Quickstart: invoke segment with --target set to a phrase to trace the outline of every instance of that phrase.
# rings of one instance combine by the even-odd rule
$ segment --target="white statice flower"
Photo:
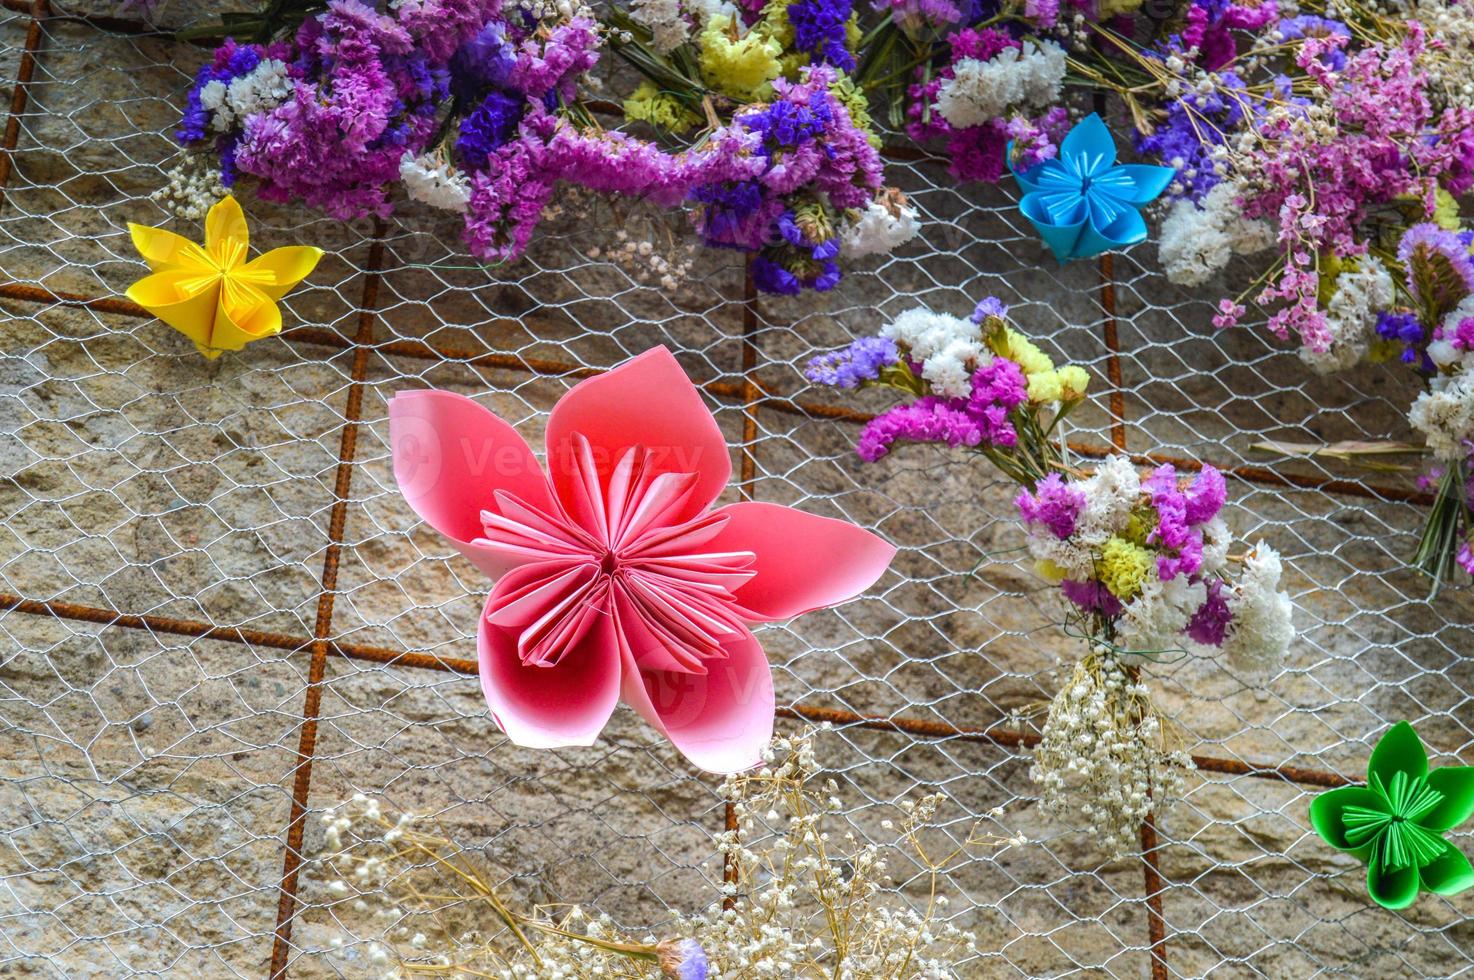
[[[1354,366],[1364,357],[1374,336],[1378,313],[1388,307],[1395,298],[1392,278],[1384,264],[1375,256],[1357,258],[1355,267],[1341,271],[1335,280],[1336,290],[1326,307],[1326,326],[1332,338],[1329,348],[1322,352],[1314,352],[1304,346],[1300,350],[1300,357],[1320,373],[1328,373]]]
[[[1243,190],[1237,182],[1225,180],[1217,184],[1197,203],[1185,198],[1175,201],[1169,209],[1159,232],[1159,259],[1170,281],[1183,285],[1201,285],[1226,265],[1232,256],[1253,254],[1273,244],[1275,233],[1271,225],[1263,220],[1245,218],[1237,201]]]
[[[842,257],[850,259],[886,254],[915,237],[919,230],[918,213],[901,198],[897,203],[875,200],[854,219],[847,222],[838,229]]]
[[[213,80],[201,88],[199,96],[201,106],[211,113],[211,127],[218,132],[228,132],[241,126],[249,116],[271,110],[283,104],[292,93],[293,87],[286,64],[280,60],[267,58],[261,61],[251,72],[233,79],[229,83]]]
[[[1193,615],[1207,598],[1207,587],[1202,581],[1192,582],[1187,575],[1178,575],[1166,583],[1155,574],[1146,576],[1140,593],[1126,604],[1118,624],[1122,646],[1134,652],[1147,653],[1181,650],[1187,640],[1182,635]]]
[[[416,157],[406,153],[400,160],[400,175],[408,195],[412,199],[439,209],[464,213],[467,208],[470,197],[469,180],[465,174],[457,170],[444,160],[428,154]]]
[[[1457,374],[1435,376],[1428,389],[1415,400],[1409,413],[1409,420],[1413,427],[1422,433],[1431,451],[1437,459],[1450,462],[1460,460],[1468,455],[1468,441],[1474,438],[1474,371],[1465,371]]]
[[[1024,41],[1022,48],[1008,48],[986,61],[973,58],[959,59],[953,66],[954,77],[944,81],[939,90],[936,105],[939,112],[954,127],[963,128],[985,124],[1013,109],[1038,109],[1058,102],[1067,62],[1066,52],[1057,43],[1046,41]]]
[[[881,329],[881,335],[906,346],[912,356],[923,363],[922,377],[929,382],[936,393],[948,397],[965,397],[971,393],[971,376],[980,363],[987,363],[988,356],[983,346],[980,328],[971,321],[923,308],[916,308],[905,312]]]
[[[1050,704],[1029,776],[1041,791],[1041,804],[1052,815],[1078,823],[1093,841],[1116,858],[1137,848],[1141,823],[1154,808],[1160,809],[1182,793],[1185,772],[1193,770],[1192,760],[1182,751],[1168,749],[1161,721],[1151,703],[1148,690],[1135,673],[1128,670],[1108,646],[1095,646],[1075,667],[1070,677]]]
[[[686,41],[690,35],[690,26],[683,14],[679,0],[631,0],[630,13],[633,20],[651,31],[653,49],[659,54],[666,55]]]
[[[1201,575],[1206,577],[1220,573],[1227,566],[1229,550],[1233,540],[1232,533],[1223,517],[1219,513],[1199,528],[1203,538],[1203,549]]]
[[[1458,326],[1463,320],[1474,317],[1474,293],[1463,299],[1442,321],[1443,338],[1432,340],[1427,347],[1428,356],[1439,368],[1461,367],[1466,370],[1474,367],[1474,351],[1466,351],[1454,346],[1450,339],[1456,336]]]
[[[1283,661],[1294,635],[1291,601],[1287,593],[1281,590],[1282,563],[1279,554],[1273,549],[1260,543],[1247,557],[1239,580],[1225,596],[1232,617],[1222,648],[1230,663],[1238,669],[1263,672],[1273,668]]]

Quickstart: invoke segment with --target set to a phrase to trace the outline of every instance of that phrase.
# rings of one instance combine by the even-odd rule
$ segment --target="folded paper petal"
[[[129,223],[130,236],[135,247],[151,267],[157,271],[164,267],[178,264],[182,261],[204,262],[206,257],[198,245],[186,238],[165,229]]]
[[[605,726],[619,698],[622,667],[609,616],[598,617],[583,637],[554,666],[527,666],[519,658],[517,647],[518,632],[490,624],[493,598],[489,597],[478,635],[479,671],[483,692],[495,721],[514,743],[531,749],[592,744]]]
[[[545,475],[526,443],[513,427],[468,397],[433,389],[395,393],[389,402],[390,442],[396,480],[410,507],[433,528],[448,538],[466,557],[494,579],[527,559],[511,557],[483,542],[482,510],[498,511],[495,491],[502,490],[539,509],[548,510],[554,506]]]
[[[1430,830],[1441,833],[1451,830],[1474,816],[1474,766],[1446,766],[1434,769],[1428,774],[1428,786],[1444,795],[1442,801],[1419,820],[1420,824]]]
[[[1351,852],[1363,858],[1370,849],[1369,845],[1353,845],[1346,839],[1343,812],[1348,805],[1374,810],[1385,810],[1385,800],[1376,792],[1365,786],[1344,786],[1323,793],[1315,797],[1310,806],[1310,818],[1312,826],[1326,843],[1339,850]]]
[[[649,464],[658,472],[695,474],[689,494],[669,519],[670,524],[693,518],[712,504],[727,484],[732,469],[725,439],[701,396],[669,350],[658,346],[605,373],[578,383],[552,409],[546,432],[549,476],[560,500],[570,506],[577,498],[580,450],[575,434],[587,439],[599,474],[606,480],[626,450],[639,445],[651,453]]]
[[[1377,903],[1390,910],[1406,908],[1415,901],[1419,892],[1421,881],[1418,869],[1412,865],[1396,870],[1389,870],[1382,867],[1378,858],[1374,855],[1368,865],[1367,880],[1369,894]]]
[[[1066,225],[1056,225],[1048,213],[1043,194],[1036,193],[1025,197],[1020,203],[1021,211],[1034,227],[1059,262],[1064,262],[1075,256],[1082,235],[1086,228],[1086,217]]]
[[[744,771],[758,765],[772,736],[775,705],[771,669],[760,645],[747,628],[723,644],[726,656],[706,661],[706,673],[671,672],[641,668],[640,661],[648,652],[641,648],[660,641],[631,620],[633,612],[622,601],[616,608],[624,669],[623,698],[653,727],[662,732],[689,761],[708,772],[727,774]]]
[[[243,251],[249,247],[249,229],[242,209],[233,196],[227,195],[210,208],[206,218],[205,235],[205,244],[206,250],[214,253],[222,243],[232,239],[238,241]]]
[[[259,290],[271,301],[279,300],[313,271],[324,253],[321,249],[314,246],[285,246],[270,251],[245,264],[242,271],[248,275],[261,271],[271,272],[272,280],[258,284]]]
[[[1064,159],[1070,157],[1080,158],[1084,163],[1080,170],[1087,175],[1112,166],[1116,160],[1116,148],[1114,138],[1105,123],[1097,113],[1092,113],[1068,131],[1059,148],[1059,158]]]
[[[1409,777],[1416,779],[1427,775],[1429,770],[1426,752],[1416,732],[1408,722],[1401,721],[1388,730],[1379,741],[1372,754],[1368,766],[1368,775],[1375,773],[1385,785],[1390,785],[1395,774],[1400,771],[1408,773]]]
[[[1170,167],[1142,164],[1119,164],[1115,170],[1123,172],[1130,178],[1130,192],[1125,198],[1135,205],[1142,206],[1150,203],[1163,193],[1176,175],[1176,171]]]
[[[1421,886],[1429,891],[1443,895],[1453,895],[1474,886],[1474,868],[1465,854],[1453,844],[1446,842],[1445,852],[1420,870]]]
[[[1101,229],[1089,224],[1083,229],[1075,245],[1075,253],[1078,258],[1126,247],[1145,240],[1148,233],[1144,220],[1136,210],[1130,210],[1119,216],[1115,221]]]
[[[893,560],[896,548],[878,536],[852,523],[813,515],[784,506],[760,502],[738,502],[714,511],[728,520],[710,546],[714,551],[750,551],[756,554],[755,576],[733,592],[738,602],[758,620],[782,620],[850,599],[872,586]]]
[[[154,273],[132,284],[127,291],[127,297],[173,328],[183,333],[199,347],[210,347],[219,305],[219,285],[199,291],[190,291],[184,287],[190,285],[190,274],[174,270],[167,270]]]

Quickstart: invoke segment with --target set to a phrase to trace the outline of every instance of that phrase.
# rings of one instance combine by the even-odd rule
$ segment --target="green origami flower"
[[[1310,823],[1327,843],[1368,863],[1367,880],[1370,897],[1389,910],[1409,907],[1422,889],[1443,895],[1455,894],[1474,885],[1474,869],[1465,855],[1442,836],[1474,814],[1474,766],[1447,766],[1430,771],[1425,750],[1413,727],[1402,721],[1382,736],[1368,763],[1368,786],[1345,786],[1320,795],[1310,804]]]

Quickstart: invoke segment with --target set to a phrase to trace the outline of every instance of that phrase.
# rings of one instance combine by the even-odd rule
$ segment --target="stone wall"
[[[207,362],[164,325],[102,308],[5,297],[0,384],[0,592],[58,608],[0,611],[0,881],[0,976],[265,976],[317,628],[337,644],[453,660],[470,659],[485,581],[408,511],[389,473],[385,403],[392,391],[429,385],[472,394],[538,441],[547,410],[577,377],[545,362],[600,369],[659,342],[672,346],[711,398],[741,468],[746,425],[755,422],[751,495],[874,525],[903,550],[867,598],[762,631],[783,703],[979,728],[1047,697],[1078,646],[1055,626],[1060,612],[1014,557],[1007,488],[977,460],[916,448],[866,468],[850,452],[854,426],[729,397],[744,378],[742,266],[732,254],[700,253],[689,281],[668,295],[589,255],[622,226],[663,245],[681,230],[643,209],[611,208],[570,194],[526,260],[496,269],[477,268],[458,250],[455,226],[413,207],[400,209],[373,266],[370,227],[244,198],[259,248],[312,241],[332,251],[289,302],[288,322],[317,330]],[[723,819],[715,781],[697,774],[624,708],[595,749],[534,753],[511,747],[490,724],[474,677],[423,667],[331,655],[321,686],[308,804],[313,814],[360,789],[439,820],[528,901],[580,902],[634,926],[712,902],[721,870],[710,841]],[[1263,766],[1294,765],[1359,776],[1370,745],[1391,720],[1412,719],[1435,749],[1473,761],[1468,593],[1455,589],[1428,606],[1423,583],[1400,566],[1415,546],[1421,511],[1384,492],[1336,494],[1245,478],[1231,482],[1234,527],[1283,551],[1300,631],[1287,668],[1263,682],[1196,660],[1153,667],[1154,687],[1193,752]],[[1318,844],[1304,818],[1312,789],[1279,779],[1204,774],[1159,822],[1168,961],[1175,976],[1446,976],[1470,969],[1474,898],[1428,899],[1401,916],[1368,906],[1357,866]],[[203,49],[57,17],[45,21],[0,220],[0,280],[59,293],[112,298],[141,273],[125,225],[165,220],[149,197],[173,151],[167,134]],[[1148,975],[1142,859],[1106,861],[1079,832],[1037,814],[1023,756],[981,741],[846,728],[830,738],[830,758],[858,831],[878,839],[891,802],[939,787],[951,797],[949,832],[959,839],[994,806],[1037,843],[959,867],[951,915],[980,933],[966,976]],[[1261,467],[1260,437],[1303,441],[1398,436],[1410,389],[1374,369],[1323,380],[1255,331],[1215,335],[1208,321],[1216,287],[1188,294],[1166,286],[1145,246],[1113,261],[1128,448]],[[854,271],[834,293],[754,304],[755,379],[774,393],[827,403],[796,371],[806,357],[919,302],[961,313],[994,292],[1051,351],[1089,366],[1102,393],[1109,375],[1097,268],[1050,261],[1000,188],[953,185],[940,161],[896,162],[891,172],[930,219],[923,239]],[[323,954],[343,929],[311,864],[291,947],[294,976],[360,974],[364,961]],[[15,77],[29,20],[12,12],[0,20],[0,79]],[[1300,462],[1283,473],[1405,488],[1408,478]],[[1101,408],[1079,415],[1072,438],[1105,446],[1110,422]],[[355,385],[354,337],[373,281],[372,342]],[[321,576],[336,539],[336,580],[326,621]],[[204,15],[176,1],[160,12],[172,26]],[[241,638],[191,636],[193,623],[246,632]],[[347,478],[341,530],[333,526],[338,480]],[[351,429],[355,462],[340,472],[339,450]],[[318,822],[308,819],[307,851],[320,847]],[[453,356],[417,357],[428,342]],[[104,626],[115,614],[154,618]],[[112,13],[102,2],[67,13]]]

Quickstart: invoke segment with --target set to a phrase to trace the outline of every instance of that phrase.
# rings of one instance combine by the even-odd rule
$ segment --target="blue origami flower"
[[[1138,210],[1159,196],[1175,175],[1173,168],[1142,164],[1116,164],[1116,146],[1109,130],[1097,114],[1092,114],[1072,128],[1061,143],[1057,159],[1046,160],[1022,172],[1009,165],[1024,194],[1019,206],[1061,263],[1138,243],[1147,237],[1147,227]]]

